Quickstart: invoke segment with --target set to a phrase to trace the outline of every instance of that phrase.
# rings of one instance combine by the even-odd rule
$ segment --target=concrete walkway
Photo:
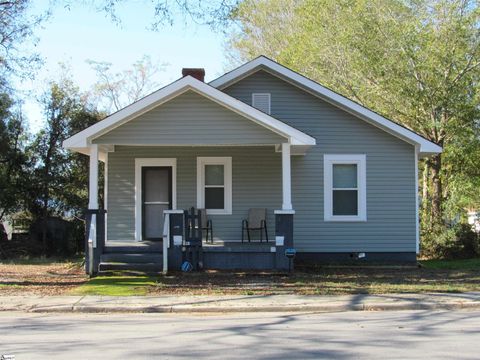
[[[322,312],[399,310],[442,309],[480,309],[480,291],[470,293],[446,294],[402,294],[327,296],[278,295],[266,296],[129,296],[123,297],[101,296],[0,296],[0,311],[53,312],[105,313],[152,313],[156,312],[161,313],[250,312],[303,312],[307,311]]]

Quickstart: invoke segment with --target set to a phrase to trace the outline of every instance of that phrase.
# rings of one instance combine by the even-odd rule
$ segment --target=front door
[[[142,236],[143,240],[161,240],[163,235],[163,214],[164,210],[172,209],[172,167],[142,167]]]

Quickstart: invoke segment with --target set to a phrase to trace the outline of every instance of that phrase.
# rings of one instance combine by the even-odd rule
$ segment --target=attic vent
[[[252,96],[252,106],[265,113],[270,114],[271,110],[271,94],[269,93],[253,93]]]

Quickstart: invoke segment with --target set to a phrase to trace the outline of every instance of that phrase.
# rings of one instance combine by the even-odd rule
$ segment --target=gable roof
[[[325,101],[330,103],[383,130],[409,143],[419,147],[419,153],[423,156],[442,152],[442,148],[436,144],[428,140],[416,133],[345,97],[296,72],[264,56],[261,56],[229,72],[210,82],[210,85],[219,89],[223,89],[236,82],[260,70],[264,70],[275,76],[282,78],[288,82],[309,92]]]
[[[223,106],[264,127],[286,138],[292,145],[307,146],[311,146],[316,144],[316,139],[266,114],[234,98],[211,86],[190,76],[186,76],[160,89],[132,104],[114,113],[103,120],[89,127],[67,139],[63,143],[63,147],[69,149],[88,154],[91,140],[106,133],[111,130],[166,102],[187,91],[191,90]]]

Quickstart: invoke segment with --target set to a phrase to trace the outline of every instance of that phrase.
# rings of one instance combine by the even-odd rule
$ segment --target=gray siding
[[[187,92],[107,133],[92,142],[101,144],[132,145],[152,144],[197,145],[206,145],[210,144],[223,145],[248,144],[276,144],[286,141],[283,137],[251,121],[192,91]]]
[[[196,206],[196,156],[232,156],[232,196],[233,208],[232,215],[213,215],[209,217],[213,220],[214,237],[229,241],[241,240],[241,221],[246,217],[249,207],[263,207],[268,208],[268,229],[270,239],[274,240],[274,219],[273,210],[281,208],[281,154],[274,152],[274,146],[220,147],[141,147],[116,146],[114,153],[109,153],[108,162],[108,215],[107,240],[134,240],[135,222],[135,158],[177,158],[177,208],[186,209],[192,206]]]
[[[363,251],[386,252],[415,252],[415,186],[414,147],[395,137],[317,98],[310,94],[263,71],[260,71],[228,87],[225,92],[246,103],[251,104],[251,92],[271,92],[271,112],[273,116],[316,138],[318,144],[305,155],[292,158],[292,201],[296,214],[294,218],[294,233],[295,245],[299,251],[320,252],[350,252]],[[323,154],[367,154],[367,223],[323,222]]]

